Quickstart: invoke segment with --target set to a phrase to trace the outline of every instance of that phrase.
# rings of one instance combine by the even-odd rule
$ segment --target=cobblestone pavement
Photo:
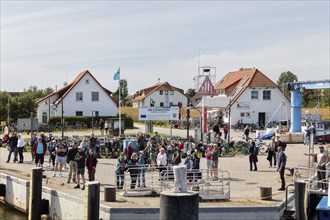
[[[228,201],[202,202],[199,206],[255,206],[262,205],[271,206],[277,204],[285,199],[285,192],[276,190],[280,187],[280,181],[279,174],[275,172],[275,168],[269,168],[269,164],[266,158],[266,154],[262,154],[258,156],[258,171],[249,172],[249,167],[248,156],[223,157],[219,158],[219,168],[226,171],[229,171],[231,179],[231,199]],[[122,197],[117,190],[117,202],[103,202],[103,187],[107,185],[115,185],[115,159],[99,159],[96,171],[96,181],[101,182],[101,203],[106,204],[112,207],[159,207],[159,197],[146,197],[140,198]],[[8,152],[5,148],[1,148],[0,153],[0,172],[10,174],[28,180],[30,171],[35,166],[31,159],[31,154],[27,152],[23,153],[25,158],[23,164],[13,163],[13,154],[10,163],[6,163]],[[84,191],[78,189],[74,189],[75,184],[71,183],[67,184],[68,169],[63,172],[63,177],[52,177],[53,172],[50,167],[47,167],[48,163],[48,156],[45,156],[44,173],[47,178],[44,179],[43,186],[58,189],[69,194],[82,198],[85,196]],[[293,167],[299,165],[307,165],[308,161],[307,157],[302,154],[308,152],[308,148],[301,144],[289,144],[286,151],[287,159],[287,167]],[[273,201],[260,200],[260,191],[259,187],[272,187],[273,197]],[[292,178],[286,175],[286,184],[291,183]],[[201,159],[201,168],[205,168],[205,158]],[[233,137],[238,139],[241,134],[232,132]],[[286,174],[290,173],[286,170]],[[133,131],[138,133],[138,130]]]

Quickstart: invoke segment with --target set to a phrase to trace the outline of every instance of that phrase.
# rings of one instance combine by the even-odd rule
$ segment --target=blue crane
[[[288,83],[288,88],[291,93],[291,127],[290,132],[301,132],[301,118],[302,98],[302,94],[306,88],[307,89],[311,90],[312,89],[323,89],[330,88],[330,80],[318,80],[316,81],[295,82],[292,82]]]

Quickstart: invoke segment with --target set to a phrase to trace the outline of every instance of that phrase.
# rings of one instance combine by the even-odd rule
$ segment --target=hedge
[[[64,116],[64,120],[65,124],[74,125],[81,123],[86,124],[89,128],[92,123],[92,117],[90,116]],[[132,128],[134,127],[134,123],[132,118],[131,117],[124,114],[123,115],[122,113],[121,118],[125,120],[125,128]],[[94,116],[93,119],[94,123],[100,121],[100,119],[106,120],[114,118],[119,118],[118,114],[117,116]],[[54,125],[56,124],[60,124],[61,122],[61,116],[50,117],[50,124]]]

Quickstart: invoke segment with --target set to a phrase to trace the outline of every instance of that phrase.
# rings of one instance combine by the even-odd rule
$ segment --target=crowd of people
[[[117,185],[117,189],[122,189],[124,184],[124,175],[125,171],[129,172],[131,181],[130,188],[143,187],[146,185],[145,174],[146,170],[159,170],[159,178],[161,180],[163,172],[169,165],[173,166],[181,164],[185,165],[188,170],[188,181],[196,181],[201,178],[201,172],[194,172],[200,170],[200,161],[202,157],[205,157],[207,173],[208,178],[218,180],[219,158],[225,145],[224,141],[221,137],[221,130],[216,128],[214,142],[206,145],[201,141],[196,145],[193,141],[173,140],[169,140],[162,137],[156,131],[154,136],[147,138],[141,131],[137,136],[136,140],[137,144],[133,146],[132,142],[128,142],[124,149],[118,142],[116,149],[118,155],[115,172]],[[37,167],[43,168],[44,165],[45,155],[49,155],[48,160],[48,165],[53,171],[53,177],[62,177],[62,170],[69,169],[67,183],[73,182],[78,184],[73,188],[80,188],[81,179],[83,184],[82,189],[84,189],[85,179],[85,169],[88,173],[88,181],[95,181],[96,166],[100,155],[100,140],[92,133],[89,139],[85,139],[80,142],[61,139],[55,139],[50,133],[47,137],[43,132],[38,135],[33,133],[29,142],[31,149],[31,157]],[[23,154],[23,149],[27,144],[20,134],[13,133],[8,139],[8,146],[9,152],[7,162],[10,162],[12,154],[14,153],[14,158],[13,162],[23,163],[24,159]],[[276,151],[281,147],[283,153],[283,148],[280,140],[273,137],[268,152],[268,158],[270,166],[278,164],[279,172],[284,172],[286,160],[279,156],[281,153]],[[250,171],[257,171],[258,153],[258,149],[256,145],[253,141],[249,150],[249,155]],[[105,144],[105,152],[111,152],[114,148],[115,142]],[[247,140],[249,137],[248,126],[244,130],[244,134]],[[226,139],[226,126],[222,127]],[[280,163],[279,159],[280,157],[284,165]],[[280,178],[284,181],[283,174]]]

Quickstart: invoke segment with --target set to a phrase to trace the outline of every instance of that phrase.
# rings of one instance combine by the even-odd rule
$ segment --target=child
[[[86,167],[88,171],[89,181],[94,181],[95,179],[96,165],[98,161],[97,160],[95,155],[94,154],[92,149],[90,149],[89,152],[89,154],[86,159]]]
[[[145,182],[145,170],[147,165],[146,165],[147,163],[144,155],[144,151],[140,151],[139,154],[140,154],[138,162],[139,167],[139,171],[137,180],[138,184],[138,187],[146,187]]]

